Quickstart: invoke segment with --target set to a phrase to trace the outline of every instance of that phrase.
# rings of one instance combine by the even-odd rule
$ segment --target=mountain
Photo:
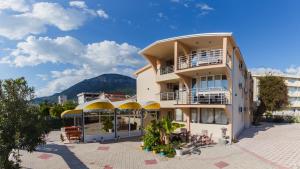
[[[59,93],[57,93],[51,96],[37,98],[33,101],[36,103],[39,103],[46,100],[49,102],[57,102],[59,94],[60,95],[66,95],[69,101],[70,100],[77,100],[77,94],[83,92],[108,92],[106,93],[115,92],[119,92],[130,95],[135,95],[136,91],[136,80],[130,77],[118,74],[105,74],[89,79],[84,80],[78,83]]]

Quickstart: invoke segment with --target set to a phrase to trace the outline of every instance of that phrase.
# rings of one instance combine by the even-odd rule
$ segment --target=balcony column
[[[229,38],[225,37],[223,39],[223,64],[227,65],[226,64],[227,62],[226,58],[227,60],[227,45],[228,39]]]
[[[178,41],[175,41],[174,44],[174,66],[175,64],[174,68],[174,72],[178,70]]]
[[[189,49],[188,47],[181,42],[178,42],[178,44],[180,48],[181,49],[182,49],[184,54],[187,58],[187,61],[186,59],[188,66],[188,67],[192,66],[189,64],[191,63],[190,60],[191,59],[189,55],[190,50]]]

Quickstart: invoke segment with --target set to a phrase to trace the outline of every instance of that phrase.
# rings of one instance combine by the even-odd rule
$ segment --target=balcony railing
[[[176,100],[177,94],[177,92],[161,92],[160,95],[160,100],[163,101]]]
[[[194,90],[186,91],[179,91],[178,94],[177,100],[177,104],[223,104],[221,105],[231,104],[231,93],[227,90],[208,90],[204,91],[193,89]]]
[[[174,72],[174,66],[164,66],[166,67],[161,67],[160,70],[160,75],[162,75],[172,73]]]
[[[212,49],[208,50],[199,50],[197,51],[199,52],[181,56],[178,57],[178,70],[180,70],[190,68],[203,66],[208,65],[219,64],[223,63],[223,49]]]

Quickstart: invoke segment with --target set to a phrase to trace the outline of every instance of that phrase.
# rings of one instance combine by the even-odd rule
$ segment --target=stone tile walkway
[[[54,131],[49,134],[48,144],[44,146],[40,146],[37,151],[33,153],[21,152],[23,161],[21,165],[25,168],[42,169],[66,169],[70,168],[79,169],[84,169],[88,168],[95,169],[200,169],[277,169],[282,169],[287,168],[296,169],[300,169],[300,125],[296,124],[288,125],[279,125],[265,124],[259,127],[253,127],[242,133],[239,143],[227,146],[218,146],[203,148],[201,150],[201,155],[186,155],[182,157],[176,157],[171,159],[152,154],[151,152],[144,152],[139,147],[140,143],[134,140],[116,143],[102,144],[98,143],[78,144],[62,144],[59,139],[59,132]]]

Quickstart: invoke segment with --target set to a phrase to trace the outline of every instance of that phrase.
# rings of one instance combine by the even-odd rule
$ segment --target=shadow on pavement
[[[287,125],[290,123],[275,123],[265,122],[261,122],[261,124],[257,126],[253,126],[253,125],[249,128],[243,130],[243,132],[239,135],[238,140],[241,140],[247,138],[252,138],[258,134],[260,132],[265,131],[275,126],[282,125]]]
[[[43,146],[39,146],[36,151],[39,152],[49,153],[56,154],[62,157],[66,163],[69,167],[69,168],[74,169],[88,169],[88,167],[79,159],[76,156],[72,151],[70,151],[68,147],[64,145],[51,144],[47,144]]]

